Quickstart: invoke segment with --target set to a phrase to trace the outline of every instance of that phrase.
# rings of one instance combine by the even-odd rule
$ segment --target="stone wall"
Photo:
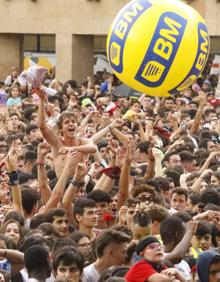
[[[92,74],[94,43],[94,35],[107,35],[109,27],[113,19],[119,10],[130,1],[128,0],[34,0],[1,0],[0,5],[0,16],[1,20],[0,29],[0,78],[4,77],[11,65],[21,65],[22,61],[22,44],[20,34],[56,34],[57,78],[62,81],[69,79],[76,79],[83,82],[86,74]],[[220,4],[215,0],[194,0],[189,2],[206,20],[209,30],[211,36],[220,36]]]

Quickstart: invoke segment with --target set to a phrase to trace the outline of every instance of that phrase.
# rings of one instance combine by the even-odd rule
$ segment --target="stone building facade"
[[[24,48],[24,36],[32,34],[55,35],[56,65],[56,75],[58,80],[65,81],[71,78],[80,81],[84,80],[86,74],[92,75],[93,71],[93,57],[95,45],[95,40],[99,37],[105,40],[110,25],[117,12],[130,0],[0,0],[0,16],[1,20],[0,29],[0,80],[9,72],[11,66],[16,65],[22,69]],[[197,11],[199,11],[206,20],[213,43],[212,48],[215,52],[220,52],[220,41],[218,36],[220,36],[220,4],[218,0],[187,0]]]

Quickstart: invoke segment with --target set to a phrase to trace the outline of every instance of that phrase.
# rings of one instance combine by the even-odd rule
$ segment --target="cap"
[[[82,100],[82,106],[85,107],[92,104],[92,102],[90,98],[86,98]]]
[[[160,243],[158,239],[157,238],[152,236],[149,236],[147,237],[141,241],[140,241],[136,247],[136,251],[139,256],[141,252],[148,246],[153,243]]]

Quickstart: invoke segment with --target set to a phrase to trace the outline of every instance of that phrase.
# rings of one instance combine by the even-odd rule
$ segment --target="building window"
[[[29,35],[24,35],[24,51],[27,52],[47,53],[55,53],[55,35],[45,35],[47,34],[39,35],[33,35],[27,34]]]

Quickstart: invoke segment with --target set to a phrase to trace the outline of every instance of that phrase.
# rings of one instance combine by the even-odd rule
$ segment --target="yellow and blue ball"
[[[118,14],[113,22],[108,35],[107,42],[107,54],[109,62],[116,76],[124,83],[134,89],[152,96],[168,96],[181,91],[190,86],[200,74],[204,68],[206,64],[210,48],[210,44],[207,27],[203,19],[193,8],[179,0],[133,0],[126,5]]]

